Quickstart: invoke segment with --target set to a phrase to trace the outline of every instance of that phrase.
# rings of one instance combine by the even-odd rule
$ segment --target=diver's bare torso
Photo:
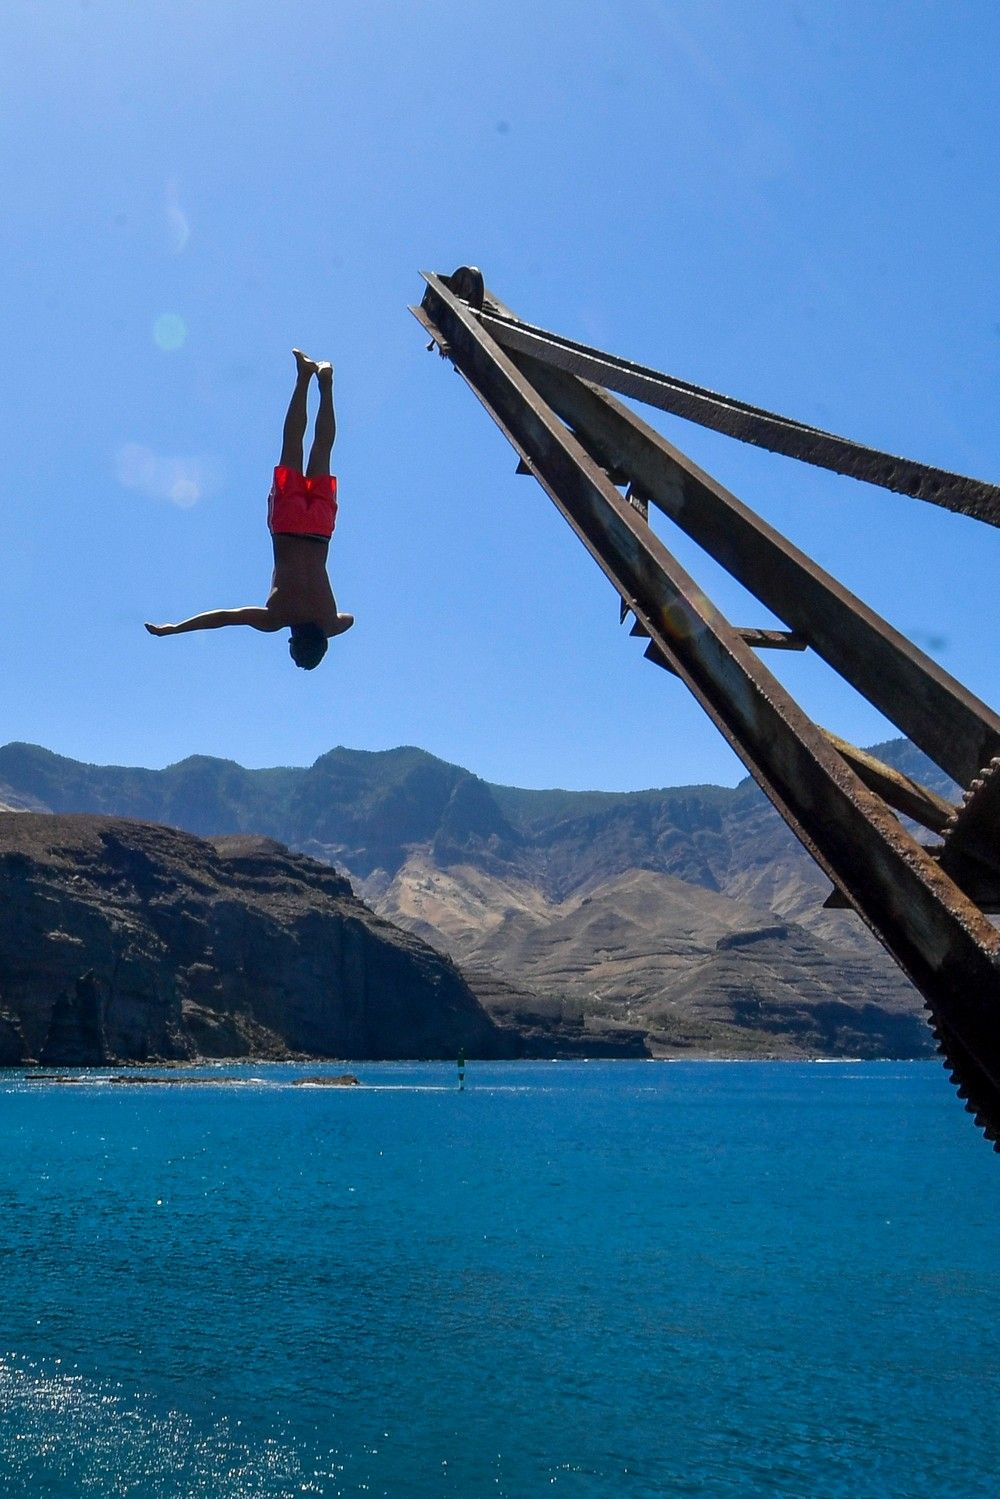
[[[281,533],[272,535],[274,566],[270,591],[265,608],[272,623],[264,627],[276,629],[298,624],[315,623],[330,637],[341,634],[353,624],[353,616],[339,613],[327,573],[329,542],[326,538]]]

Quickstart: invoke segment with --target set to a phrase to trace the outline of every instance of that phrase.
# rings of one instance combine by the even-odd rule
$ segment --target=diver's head
[[[318,666],[327,652],[328,642],[325,632],[317,625],[313,623],[292,625],[289,643],[290,655],[297,666],[306,670],[311,670]]]

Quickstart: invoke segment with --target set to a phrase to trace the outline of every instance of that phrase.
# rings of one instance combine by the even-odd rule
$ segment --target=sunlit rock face
[[[355,897],[347,880],[329,867],[265,839],[238,835],[207,841],[173,829],[100,816],[3,812],[0,820],[0,1064],[15,1065],[30,1058],[54,1065],[94,1065],[116,1060],[193,1059],[199,1056],[410,1058],[512,1054],[517,1042],[497,1029],[453,965],[411,933],[393,928]]]

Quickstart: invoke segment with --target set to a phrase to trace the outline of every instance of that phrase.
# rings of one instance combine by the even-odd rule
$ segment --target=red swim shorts
[[[307,477],[295,470],[279,466],[274,469],[274,478],[268,499],[268,526],[272,534],[297,534],[327,539],[333,534],[337,512],[337,479],[330,475]]]

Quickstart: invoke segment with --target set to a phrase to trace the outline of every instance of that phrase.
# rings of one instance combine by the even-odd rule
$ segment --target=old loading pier
[[[1000,526],[1000,488],[875,450],[594,349],[523,321],[486,289],[478,268],[462,266],[451,275],[426,274],[423,301],[412,310],[439,351],[461,373],[518,454],[517,472],[534,476],[613,584],[650,661],[681,678],[834,886],[828,904],[852,907],[920,990],[943,1058],[966,1106],[1000,1151],[1000,936],[987,917],[1000,910],[1000,716],[611,394],[616,392],[756,445]],[[763,649],[813,650],[965,790],[956,806],[813,722],[760,659]],[[780,630],[733,626],[680,565],[649,524],[650,505],[671,520],[786,626]],[[934,841],[921,842],[911,824],[930,832]]]

